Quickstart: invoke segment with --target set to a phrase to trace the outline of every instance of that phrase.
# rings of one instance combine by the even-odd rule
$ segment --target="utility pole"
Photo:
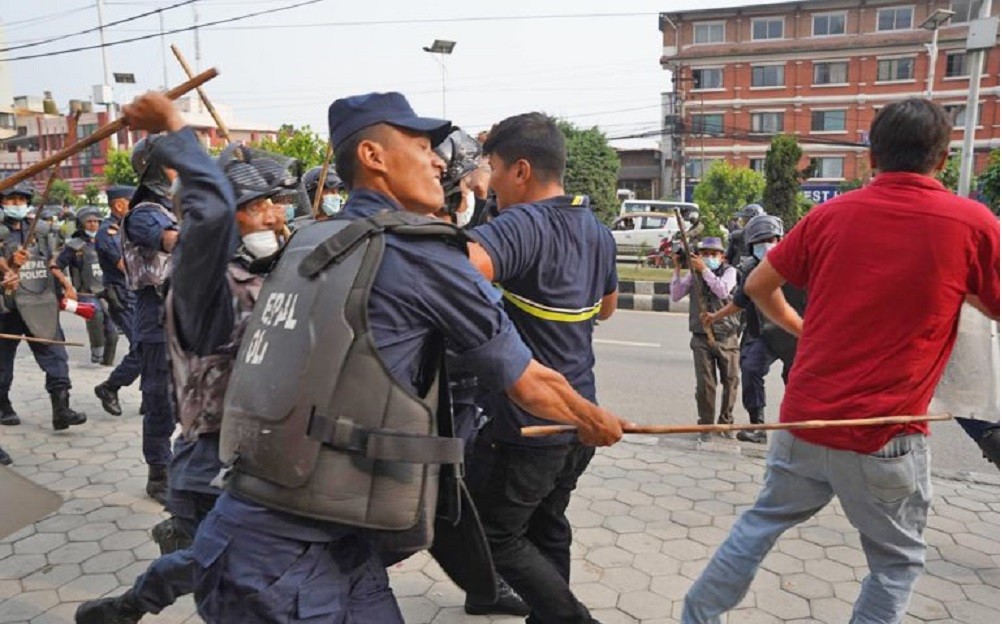
[[[104,30],[103,11],[102,0],[96,0],[96,5],[99,24],[99,38],[101,45],[101,51],[103,67],[103,84],[106,89],[110,90],[111,80],[108,66],[107,51]],[[108,122],[113,122],[116,116],[115,104],[112,97],[105,104],[108,116]],[[113,150],[118,148],[117,133],[109,136],[110,146]]]
[[[194,28],[193,30],[195,55],[195,72],[198,73],[201,71],[200,66],[200,43],[198,23],[199,23],[199,17],[197,7],[197,2],[192,2],[193,21]]]
[[[967,62],[969,75],[969,90],[966,108],[966,115],[957,194],[964,197],[970,196],[972,172],[974,163],[974,142],[978,117],[978,107],[980,96],[980,86],[982,69],[985,61],[985,52],[984,47],[972,48],[970,34],[968,44]],[[980,45],[993,46],[998,33],[998,20],[990,21],[992,0],[983,0],[979,11],[978,19],[968,24],[969,33],[982,26],[987,26],[994,29],[990,43],[986,41]]]
[[[164,90],[168,89],[170,84],[168,75],[166,46],[165,39],[165,31],[163,11],[161,8],[158,12],[160,31],[161,50],[162,54],[163,68],[163,88]]]

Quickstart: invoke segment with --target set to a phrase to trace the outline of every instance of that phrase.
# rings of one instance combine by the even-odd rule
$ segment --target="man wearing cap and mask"
[[[0,193],[4,217],[0,232],[6,269],[4,280],[3,311],[0,315],[0,331],[16,335],[20,334],[61,341],[65,338],[59,322],[60,295],[57,289],[57,280],[66,299],[76,299],[76,293],[69,281],[57,267],[49,268],[54,252],[48,245],[47,226],[40,223],[33,243],[25,248],[29,225],[26,219],[33,191],[29,183],[23,182]],[[75,411],[69,406],[71,382],[69,377],[68,356],[64,346],[29,342],[28,346],[42,370],[46,372],[45,387],[51,398],[53,430],[61,430],[86,422],[86,415]],[[0,425],[18,425],[20,420],[9,399],[9,392],[13,382],[15,357],[20,341],[0,340]]]
[[[739,380],[739,337],[740,323],[737,316],[728,316],[712,324],[715,342],[712,346],[699,315],[701,311],[712,313],[725,307],[730,301],[737,282],[737,270],[725,262],[725,250],[719,237],[706,237],[699,243],[697,253],[689,258],[690,272],[683,278],[680,274],[680,256],[671,257],[674,273],[670,288],[671,300],[675,302],[689,295],[689,329],[692,335],[690,345],[693,354],[696,382],[696,399],[699,424],[713,424],[716,401],[718,372],[722,394],[718,424],[733,424],[733,406],[737,397]],[[702,311],[698,299],[698,290],[693,287],[692,280],[703,280]],[[700,433],[699,442],[710,442],[710,433]],[[720,436],[730,438],[729,431]]]
[[[76,215],[76,227],[74,233],[66,242],[56,261],[58,267],[65,272],[69,270],[71,282],[78,293],[78,302],[92,304],[96,312],[86,323],[91,349],[91,363],[108,365],[113,365],[118,337],[118,332],[110,316],[107,302],[101,298],[104,289],[103,276],[96,250],[95,240],[101,221],[97,207],[88,206],[80,209]]]
[[[102,297],[107,304],[108,314],[114,323],[129,342],[129,350],[107,379],[95,388],[95,393],[108,413],[118,416],[122,413],[117,394],[119,388],[130,385],[138,378],[141,368],[141,359],[133,333],[135,318],[135,294],[127,287],[122,256],[121,239],[121,224],[129,209],[129,204],[136,189],[131,186],[120,185],[110,187],[106,190],[111,214],[102,222],[95,238],[95,249],[102,276],[103,288]],[[109,357],[106,348],[105,361],[114,364],[114,353]]]
[[[253,260],[274,254],[278,247],[273,225],[276,219],[271,198],[283,190],[269,181],[266,161],[255,159],[256,151],[232,144],[220,157],[218,166],[201,148],[196,137],[166,98],[159,94],[147,94],[122,111],[130,127],[169,132],[158,146],[166,164],[176,170],[181,181],[178,203],[186,217],[173,258],[172,284],[166,303],[166,330],[174,381],[175,403],[183,432],[175,441],[170,469],[169,509],[175,516],[154,529],[154,533],[174,532],[171,548],[158,538],[164,556],[153,562],[124,595],[87,602],[77,610],[77,623],[135,623],[146,613],[158,613],[182,595],[191,593],[196,561],[185,548],[221,491],[210,483],[222,467],[219,458],[219,427],[226,384],[248,319],[265,276],[248,272]],[[230,241],[237,235],[241,241],[236,250],[218,241]]]
[[[165,286],[171,267],[171,255],[178,238],[177,220],[171,209],[170,188],[177,173],[166,164],[165,151],[156,146],[164,137],[152,133],[134,145],[131,161],[140,182],[122,222],[122,260],[127,286],[136,293],[136,311],[132,339],[139,354],[141,370],[140,387],[144,409],[143,418],[143,455],[148,466],[147,495],[164,504],[168,486],[167,467],[170,461],[170,438],[176,426],[169,407],[168,390],[168,363],[163,325]]]
[[[190,550],[199,564],[195,593],[200,616],[208,622],[304,622],[308,621],[403,622],[374,540],[420,527],[437,496],[434,464],[462,463],[462,445],[435,435],[442,352],[446,343],[467,359],[484,383],[506,391],[528,410],[548,419],[576,424],[583,439],[601,445],[617,442],[623,429],[620,420],[577,395],[562,376],[534,361],[501,307],[499,296],[467,261],[458,231],[430,217],[445,203],[440,178],[445,165],[431,149],[449,133],[449,122],[417,117],[401,94],[391,93],[349,97],[332,103],[329,114],[337,170],[351,192],[341,219],[307,225],[296,234],[266,281],[254,312],[230,382],[220,440],[220,456],[227,464],[225,491],[200,527]],[[292,484],[290,456],[302,463]],[[288,375],[289,366],[301,367],[302,375]]]
[[[316,215],[316,219],[320,221],[327,220],[340,212],[343,204],[343,198],[341,194],[344,189],[344,184],[335,172],[333,167],[329,167],[323,184],[320,214]],[[317,166],[306,172],[303,177],[303,183],[311,205],[315,205],[315,200],[323,167]]]

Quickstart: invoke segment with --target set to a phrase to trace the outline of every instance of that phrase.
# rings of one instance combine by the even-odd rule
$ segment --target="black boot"
[[[117,347],[117,334],[113,334],[111,339],[106,337],[106,341],[102,358],[101,365],[110,367],[114,366]]]
[[[95,395],[98,397],[105,411],[114,416],[120,416],[122,412],[119,400],[117,394],[117,389],[113,387],[107,381],[100,384],[94,388]]]
[[[53,428],[57,431],[66,429],[71,426],[86,423],[86,415],[72,410],[69,405],[69,393],[68,389],[62,388],[51,392],[50,395],[53,410],[52,417]]]
[[[498,581],[498,600],[493,603],[481,603],[473,600],[468,594],[465,601],[464,609],[467,614],[474,615],[499,614],[510,615],[521,617],[529,616],[530,611],[529,607],[513,589],[499,576]]]
[[[736,435],[739,441],[749,442],[759,444],[764,444],[767,440],[767,435],[765,431],[741,431]],[[749,419],[752,424],[761,424],[765,422],[764,415],[764,409],[760,408],[749,411]]]
[[[187,532],[182,529],[176,517],[172,516],[162,521],[153,527],[151,531],[152,538],[159,548],[162,555],[167,555],[175,551],[188,549],[192,542],[192,538]]]
[[[0,465],[9,465],[12,463],[12,459],[8,453],[1,448],[0,449]]]
[[[8,396],[3,396],[0,400],[0,425],[10,426],[19,425],[20,421],[18,416],[11,404]]]
[[[117,597],[105,598],[83,602],[75,612],[75,624],[135,624],[139,622],[145,613],[139,605],[130,589],[124,594]]]
[[[146,486],[146,491],[149,496],[160,503],[166,506],[167,498],[168,482],[167,469],[166,465],[154,464],[148,465],[148,480]]]

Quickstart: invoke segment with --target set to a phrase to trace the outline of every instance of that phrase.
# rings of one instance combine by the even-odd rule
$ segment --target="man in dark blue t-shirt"
[[[587,197],[565,195],[562,183],[567,153],[562,135],[554,120],[536,112],[505,119],[492,130],[483,147],[491,165],[491,186],[496,193],[501,215],[471,232],[471,260],[484,276],[500,285],[505,308],[536,360],[563,374],[579,394],[593,402],[596,398],[592,336],[595,320],[608,318],[615,310],[618,283],[615,262],[615,243],[609,230],[592,214]],[[522,426],[547,424],[519,407],[502,393],[487,394],[483,406],[490,420],[478,437],[470,469],[470,480],[498,572],[525,600],[532,610],[528,622],[592,622],[590,614],[569,589],[571,530],[564,513],[577,480],[594,454],[594,448],[580,444],[572,433],[528,439],[519,435]],[[467,601],[467,612],[484,612],[486,606]]]

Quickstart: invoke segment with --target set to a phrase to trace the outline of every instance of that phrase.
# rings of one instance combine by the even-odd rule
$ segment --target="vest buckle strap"
[[[346,418],[333,419],[315,412],[311,416],[307,434],[310,438],[336,450],[359,454],[371,460],[394,462],[424,464],[462,464],[464,459],[462,439],[412,434],[406,434],[384,429],[367,429]]]

